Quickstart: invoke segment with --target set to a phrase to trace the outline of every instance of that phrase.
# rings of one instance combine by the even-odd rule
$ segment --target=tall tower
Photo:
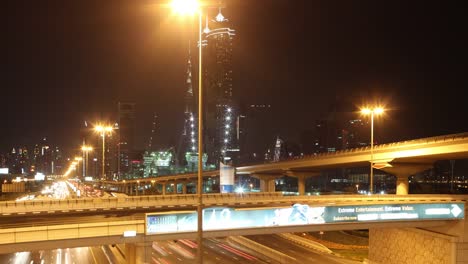
[[[186,82],[185,104],[184,117],[184,125],[182,137],[177,150],[176,157],[177,160],[185,160],[187,167],[189,171],[195,171],[198,167],[198,145],[197,138],[198,140],[197,129],[197,118],[194,112],[195,104],[195,99],[193,90],[192,77],[192,67],[191,60],[190,43],[189,46],[189,54],[187,63]],[[203,165],[206,161],[206,154],[203,157]]]
[[[220,7],[217,16],[208,25],[208,17],[206,23],[206,27],[204,31],[204,55],[203,59],[204,71],[204,96],[205,100],[204,111],[204,138],[205,148],[210,163],[218,166],[219,162],[230,163],[234,157],[238,156],[239,149],[238,142],[238,119],[237,106],[233,97],[233,67],[232,63],[234,30],[230,28],[229,21],[223,15]]]
[[[152,150],[153,146],[153,140],[155,136],[157,125],[157,119],[158,117],[156,113],[154,113],[153,118],[151,133],[146,149],[146,151],[150,152]]]
[[[187,65],[187,74],[186,85],[187,89],[185,95],[185,100],[184,123],[184,129],[183,134],[185,137],[185,141],[184,152],[197,152],[197,143],[196,141],[197,137],[197,133],[196,129],[197,125],[195,120],[196,118],[194,112],[194,98],[192,82],[192,66],[191,61],[190,44],[189,47],[189,55]]]
[[[119,102],[118,105],[118,136],[118,161],[117,165],[118,177],[121,178],[121,175],[129,172],[131,164],[131,159],[133,155],[135,147],[135,103]]]

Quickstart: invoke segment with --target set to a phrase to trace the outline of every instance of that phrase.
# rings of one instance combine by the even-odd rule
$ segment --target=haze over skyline
[[[271,138],[279,135],[285,139],[297,141],[301,132],[314,127],[316,121],[328,113],[329,107],[337,101],[346,101],[358,107],[367,102],[381,101],[390,110],[384,120],[376,122],[377,139],[387,142],[468,131],[466,100],[462,94],[468,83],[464,75],[467,59],[463,8],[452,3],[430,3],[421,1],[347,2],[334,1],[278,0],[249,1],[225,0],[226,8],[221,11],[231,22],[237,33],[234,44],[234,94],[244,104],[271,104]],[[190,23],[171,16],[170,12],[160,6],[168,1],[54,1],[50,0],[34,1],[6,1],[4,13],[7,41],[0,44],[6,55],[1,74],[3,80],[2,101],[5,111],[0,137],[0,150],[5,151],[14,146],[34,144],[46,136],[54,145],[70,148],[80,145],[80,130],[84,121],[93,122],[102,120],[115,121],[118,101],[136,102],[137,112],[138,147],[142,148],[149,138],[153,113],[160,117],[159,141],[171,144],[181,132],[183,118],[187,48],[196,31]]]

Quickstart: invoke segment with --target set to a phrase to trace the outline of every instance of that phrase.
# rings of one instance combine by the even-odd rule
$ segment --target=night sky
[[[386,116],[375,123],[377,141],[388,142],[468,131],[467,111],[468,97],[464,95],[468,84],[467,71],[466,10],[452,2],[401,1],[227,0],[223,13],[231,22],[237,34],[234,44],[234,92],[242,104],[271,104],[271,132],[272,144],[276,135],[295,142],[302,131],[313,128],[315,120],[323,117],[335,100],[346,100],[358,107],[365,103],[382,102],[388,110]],[[162,5],[166,1],[38,0],[10,0],[2,2],[2,24],[1,103],[0,152],[5,152],[14,146],[34,144],[46,136],[51,144],[67,149],[75,148],[81,143],[80,132],[85,119],[90,123],[115,117],[119,100],[137,103],[138,147],[142,148],[149,138],[153,113],[160,117],[157,142],[174,143],[182,126],[188,41],[196,37],[197,26],[173,16]]]

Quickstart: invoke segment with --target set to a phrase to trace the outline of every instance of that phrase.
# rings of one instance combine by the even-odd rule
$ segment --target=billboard
[[[464,219],[464,203],[442,203],[438,204],[397,204],[375,205],[337,206],[311,206],[304,204],[295,204],[289,207],[267,208],[256,208],[240,209],[219,207],[207,208],[203,210],[203,230],[218,230],[248,228],[297,225],[309,225],[331,223],[383,222],[390,221],[413,220],[456,219]],[[197,228],[197,211],[150,213],[146,215],[146,234],[186,232],[195,232]]]
[[[220,189],[221,193],[232,193],[233,191],[234,182],[235,168],[229,165],[223,164],[225,163],[220,162]]]

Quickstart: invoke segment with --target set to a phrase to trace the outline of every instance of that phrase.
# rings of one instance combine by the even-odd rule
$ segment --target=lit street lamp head
[[[374,114],[375,115],[379,115],[383,113],[384,112],[384,108],[379,106],[380,107],[370,108],[366,107],[361,109],[361,114],[366,115]]]
[[[87,152],[87,151],[91,151],[94,149],[90,146],[83,145],[85,146],[82,146],[81,150]]]
[[[113,128],[114,127],[108,126],[98,125],[93,129],[97,132],[112,132]]]
[[[178,14],[183,15],[192,15],[199,11],[200,3],[196,0],[172,0],[171,4],[170,5],[173,11]]]

